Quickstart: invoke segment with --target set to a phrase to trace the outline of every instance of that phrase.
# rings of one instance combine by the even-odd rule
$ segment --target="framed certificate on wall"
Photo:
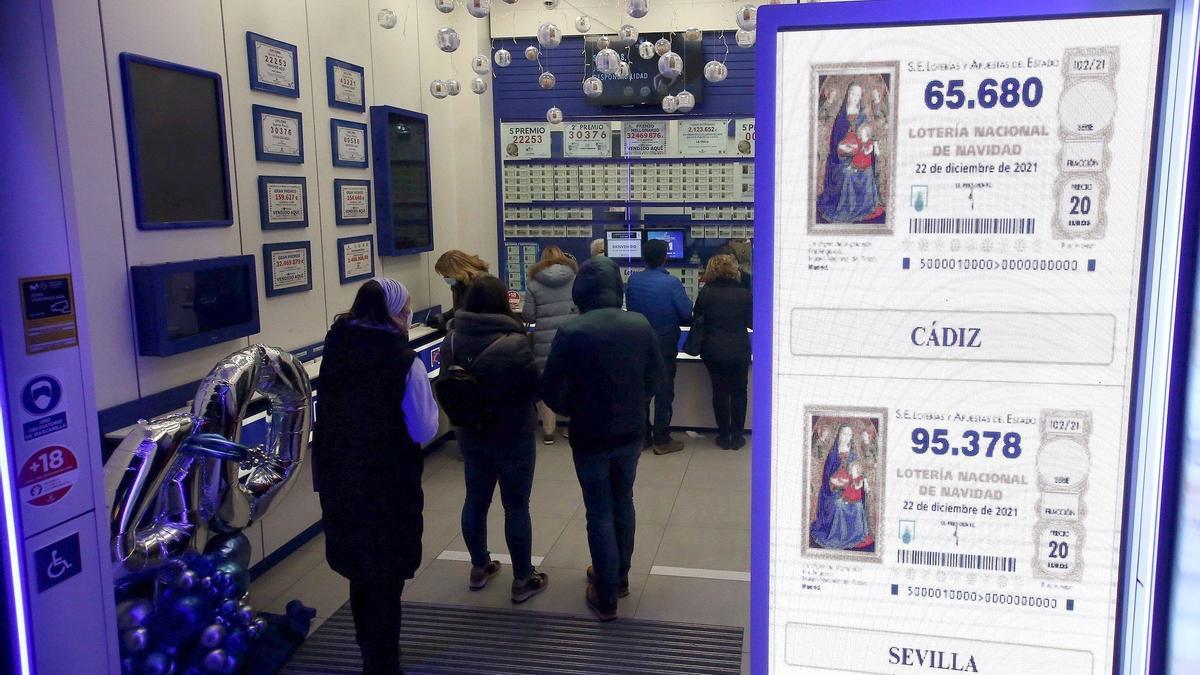
[[[250,89],[295,98],[299,97],[299,80],[297,72],[298,53],[297,46],[248,31],[246,34]]]
[[[367,147],[367,124],[337,119],[330,119],[330,125],[333,165],[338,167],[359,168],[368,168]]]
[[[335,224],[340,225],[362,225],[371,223],[370,210],[371,197],[369,180],[349,179],[335,179],[334,183],[335,199]]]
[[[262,229],[278,229],[301,228],[308,226],[306,177],[282,176],[258,176],[260,221]]]
[[[252,105],[256,160],[263,161],[300,164],[304,162],[302,119],[302,113],[261,105]]]
[[[337,245],[340,283],[344,284],[371,278],[374,274],[374,248],[372,235],[364,235],[337,239]]]
[[[295,242],[269,243],[263,245],[263,258],[265,289],[266,296],[270,297],[284,294],[308,291],[312,289],[312,269],[310,241],[297,241]]]
[[[328,92],[328,103],[330,107],[347,109],[361,112],[365,112],[365,71],[363,67],[327,56],[326,63],[326,68]]]

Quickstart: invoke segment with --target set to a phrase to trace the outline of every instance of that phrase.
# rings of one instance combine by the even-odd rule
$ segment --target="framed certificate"
[[[371,224],[370,207],[371,200],[369,180],[349,179],[334,179],[335,201],[335,224],[340,225],[356,225]]]
[[[302,113],[260,105],[252,105],[254,127],[256,160],[262,161],[300,164],[304,162],[302,120]]]
[[[340,282],[344,284],[374,277],[374,250],[372,234],[337,239],[339,274]]]
[[[261,226],[263,230],[274,229],[302,228],[308,226],[306,177],[280,176],[258,176],[260,219]]]
[[[308,291],[312,289],[312,269],[310,241],[297,241],[295,242],[269,243],[263,245],[263,259],[265,287],[265,295],[269,297],[291,293]]]
[[[359,168],[368,168],[367,147],[367,132],[368,128],[366,124],[337,119],[330,119],[330,125],[333,165],[338,167]]]
[[[365,95],[364,91],[365,71],[363,67],[327,56],[326,63],[326,68],[328,92],[328,103],[330,107],[346,109],[361,112],[365,112]]]
[[[249,81],[251,89],[294,98],[299,98],[299,79],[297,75],[298,53],[297,46],[248,31],[246,35],[249,70]]]

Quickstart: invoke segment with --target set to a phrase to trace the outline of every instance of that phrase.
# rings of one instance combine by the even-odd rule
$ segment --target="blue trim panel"
[[[370,108],[371,139],[376,187],[375,200],[377,235],[379,256],[399,256],[433,251],[435,236],[434,226],[429,141],[430,128],[427,114],[391,106],[377,105]],[[425,131],[424,165],[425,169],[426,194],[429,200],[428,246],[397,248],[395,242],[393,216],[391,206],[391,163],[388,136],[389,119],[392,115],[410,118],[424,125]]]

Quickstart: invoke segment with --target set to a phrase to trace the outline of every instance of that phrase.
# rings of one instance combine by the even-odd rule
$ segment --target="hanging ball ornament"
[[[668,94],[663,97],[661,103],[662,110],[667,113],[674,113],[677,109],[677,101],[675,96]]]
[[[482,54],[473,57],[471,66],[473,71],[474,72],[479,75],[484,75],[489,73],[490,69],[490,63],[487,56]]]
[[[445,99],[449,94],[448,86],[446,82],[440,79],[435,79],[430,84],[430,91],[431,95],[438,99]]]
[[[583,91],[588,98],[595,98],[599,96],[603,93],[603,82],[598,78],[594,76],[586,78],[583,82]]]
[[[675,98],[678,112],[683,113],[691,112],[695,104],[695,98],[693,94],[685,90],[675,95]]]
[[[546,22],[541,24],[537,32],[537,38],[540,45],[544,48],[551,48],[556,47],[562,42],[562,32],[554,23]]]
[[[639,32],[637,28],[629,24],[623,24],[618,30],[618,36],[622,42],[631,44],[637,41],[639,36]]]
[[[487,81],[481,77],[475,77],[471,83],[471,89],[476,94],[482,94],[486,92],[488,87]]]
[[[615,75],[618,79],[630,79],[631,75],[631,68],[628,62],[622,61],[618,66]]]
[[[728,76],[728,68],[724,63],[715,60],[711,60],[704,66],[704,77],[710,82],[715,83],[723,81]]]
[[[644,17],[647,15],[649,7],[649,0],[628,0],[627,8],[627,12],[630,17],[639,19]]]
[[[663,38],[659,38],[654,44],[654,52],[660,57],[670,52],[672,46],[670,40]]]
[[[504,0],[505,3],[508,4],[512,5],[516,4],[518,0]]]
[[[377,21],[379,25],[385,29],[393,29],[397,24],[398,20],[394,11],[390,9],[384,8],[377,13]]]
[[[443,27],[438,30],[436,38],[436,44],[440,50],[447,53],[451,53],[457,50],[461,44],[461,39],[457,31],[453,28],[447,27]]]
[[[504,68],[509,66],[512,61],[512,54],[506,49],[502,48],[496,51],[493,58],[497,66]]]
[[[450,96],[456,96],[460,93],[461,89],[460,82],[456,79],[451,79],[446,81],[447,90]]]
[[[607,36],[601,36],[596,39],[596,46],[598,50],[603,49],[607,49],[612,46],[611,39]]]
[[[647,60],[652,58],[656,55],[655,46],[648,41],[641,41],[638,46],[638,53],[641,58]]]
[[[685,40],[689,42],[699,42],[702,38],[702,31],[696,27],[688,27],[683,33]]]
[[[540,50],[535,46],[530,45],[526,48],[524,52],[526,60],[535,61],[539,58],[540,54]]]
[[[591,25],[591,21],[589,17],[585,16],[578,16],[575,20],[575,28],[580,33],[586,33],[590,31]]]
[[[556,84],[556,76],[552,73],[548,71],[540,73],[538,80],[539,86],[543,89],[552,89]]]
[[[739,29],[735,35],[737,45],[742,48],[748,48],[754,46],[756,39],[756,32],[753,30]]]
[[[470,15],[476,18],[482,18],[486,17],[490,14],[491,0],[466,0],[466,9]]]
[[[443,13],[451,13],[455,8],[456,4],[455,0],[434,0],[434,3],[437,10]]]
[[[658,71],[664,76],[673,78],[678,76],[682,73],[683,67],[683,60],[678,54],[670,51],[660,57],[658,63]]]
[[[735,20],[740,29],[752,31],[756,29],[757,19],[757,8],[753,5],[748,4],[741,7],[736,13]]]
[[[601,73],[610,75],[615,73],[621,62],[620,56],[610,48],[600,50],[595,54],[594,61],[595,66]]]
[[[560,124],[563,120],[563,112],[557,107],[552,107],[548,109],[546,116],[547,121],[553,124]]]
[[[542,0],[542,4],[545,10],[553,10],[557,8],[559,4],[559,0]],[[515,4],[517,0],[505,0],[510,4]]]

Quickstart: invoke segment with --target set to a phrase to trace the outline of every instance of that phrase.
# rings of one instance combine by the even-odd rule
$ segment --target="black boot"
[[[362,657],[364,675],[398,675],[400,671],[400,652],[398,643],[390,646],[386,645],[374,645],[369,643],[360,645]]]

